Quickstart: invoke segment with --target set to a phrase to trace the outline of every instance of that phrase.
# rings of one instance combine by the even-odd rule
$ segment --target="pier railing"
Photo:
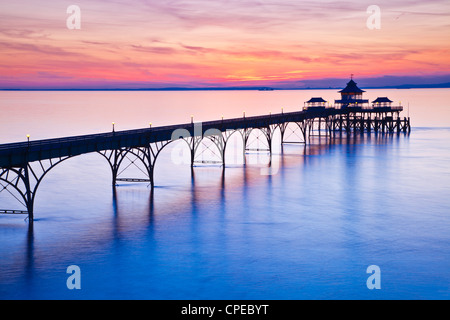
[[[337,110],[344,113],[347,111],[350,112],[374,112],[372,113],[381,112],[399,112],[403,111],[403,106],[353,106],[343,107],[336,105],[328,105],[324,106],[305,106],[303,107],[303,111],[319,110]]]
[[[250,127],[254,125],[282,123],[291,121],[300,121],[305,119],[326,116],[361,112],[366,113],[398,113],[403,110],[403,106],[381,107],[352,107],[342,108],[333,106],[327,107],[304,107],[302,111],[255,116],[226,119],[202,122],[202,125],[207,128],[232,129]],[[85,143],[96,143],[120,139],[133,136],[155,136],[163,134],[166,140],[167,134],[179,129],[191,129],[194,123],[184,123],[186,124],[171,125],[149,128],[137,129],[121,131],[113,131],[105,133],[83,135],[58,138],[46,139],[12,143],[0,144],[0,156],[14,153],[14,150],[21,152],[36,149],[49,149]]]

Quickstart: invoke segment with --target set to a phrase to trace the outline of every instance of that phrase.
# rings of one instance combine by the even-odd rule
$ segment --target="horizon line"
[[[332,86],[324,87],[326,86],[316,87],[286,87],[254,86],[234,86],[232,87],[172,87],[150,88],[122,88],[124,87],[108,88],[103,87],[97,88],[0,88],[0,91],[227,91],[240,90],[244,91],[247,90],[252,91],[256,90],[260,91],[291,90],[329,90],[342,89],[342,87]],[[417,89],[436,88],[436,89],[443,88],[450,88],[450,83],[444,83],[440,84],[421,84],[409,85],[383,86],[365,86],[366,89]]]

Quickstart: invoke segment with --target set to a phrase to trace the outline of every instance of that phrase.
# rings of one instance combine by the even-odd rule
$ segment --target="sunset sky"
[[[358,78],[370,78],[386,76],[411,77],[444,77],[450,74],[450,0],[419,1],[415,0],[365,1],[233,0],[191,0],[187,1],[125,0],[106,1],[92,0],[60,1],[38,0],[16,0],[12,2],[2,0],[0,4],[0,88],[129,88],[178,86],[189,87],[201,86],[302,85],[303,81],[328,78],[348,78],[352,72]],[[70,5],[78,5],[81,10],[81,30],[67,29],[66,20],[70,15],[66,11]],[[365,12],[370,5],[377,5],[381,10],[381,29],[370,30],[365,23],[371,14]]]

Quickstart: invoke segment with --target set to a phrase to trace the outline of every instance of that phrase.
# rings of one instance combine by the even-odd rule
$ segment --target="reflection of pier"
[[[330,137],[337,135],[369,132],[392,133],[409,132],[410,128],[409,118],[400,119],[401,106],[382,105],[363,106],[355,104],[349,99],[346,103],[333,106],[317,105],[310,105],[302,111],[259,116],[228,119],[198,123],[189,123],[177,125],[106,133],[0,145],[0,191],[7,191],[19,201],[26,210],[0,210],[0,213],[16,214],[25,213],[33,221],[34,203],[37,190],[44,177],[50,170],[63,161],[78,155],[96,152],[104,157],[110,165],[112,173],[112,183],[114,187],[118,181],[135,182],[149,182],[152,188],[154,187],[154,171],[156,160],[163,149],[173,141],[184,141],[189,150],[191,167],[198,162],[197,157],[205,140],[210,143],[209,147],[218,157],[220,163],[225,167],[225,153],[231,137],[236,134],[243,139],[243,154],[247,150],[272,152],[272,144],[275,132],[280,134],[282,143],[287,142],[288,130],[296,131],[299,138],[297,142],[307,144],[311,135],[316,133]],[[122,172],[137,161],[145,168],[141,170],[144,178],[121,177]],[[255,136],[264,142],[264,148],[254,147]],[[209,161],[201,160],[203,164]]]

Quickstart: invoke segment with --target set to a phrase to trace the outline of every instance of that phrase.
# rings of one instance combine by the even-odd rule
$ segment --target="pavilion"
[[[327,106],[325,105],[327,101],[325,100],[321,97],[312,97],[311,99],[305,102],[304,110],[311,108],[324,108]]]
[[[341,99],[335,101],[336,104],[342,108],[351,107],[362,107],[370,102],[368,101],[370,100],[362,99],[363,92],[366,92],[360,89],[355,82],[351,79],[347,84],[347,85],[343,90],[339,91],[341,94]]]
[[[391,107],[393,101],[386,97],[378,97],[376,100],[372,101],[372,106],[375,107]]]

